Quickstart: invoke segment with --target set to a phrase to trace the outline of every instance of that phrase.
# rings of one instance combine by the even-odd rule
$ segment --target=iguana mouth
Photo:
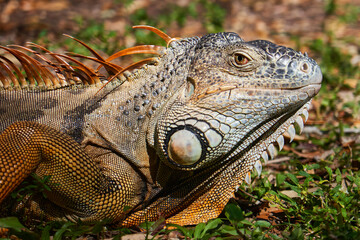
[[[273,89],[276,90],[297,90],[309,88],[315,88],[316,90],[320,90],[321,86],[321,84],[310,84],[310,85],[295,87],[282,87],[278,89]],[[269,89],[270,91],[272,90],[270,89]]]
[[[216,88],[216,87],[213,86],[208,88],[205,92],[205,93],[198,95],[197,98],[200,99],[211,95],[229,91],[236,90],[235,89],[239,91],[248,92],[250,96],[250,94],[254,94],[257,92],[265,92],[263,91],[282,94],[286,91],[293,91],[308,92],[311,97],[316,95],[319,91],[321,87],[321,84],[312,84],[304,86],[294,87],[282,87],[271,89],[265,87],[253,88],[245,88],[237,86],[231,85],[220,86]]]

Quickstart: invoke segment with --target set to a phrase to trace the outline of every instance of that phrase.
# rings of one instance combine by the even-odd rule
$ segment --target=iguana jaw
[[[251,144],[247,146],[243,144],[234,151],[227,159],[227,161],[231,162],[227,167],[226,171],[234,172],[231,186],[229,191],[236,191],[242,182],[251,183],[250,171],[255,170],[260,176],[262,169],[262,164],[260,160],[262,158],[265,164],[267,163],[269,159],[273,159],[277,154],[276,146],[280,152],[283,147],[285,142],[284,138],[288,138],[290,143],[292,142],[297,130],[300,134],[304,128],[304,124],[307,120],[309,116],[308,110],[312,101],[309,100],[291,114],[285,114],[273,119],[266,123],[253,133],[251,137],[257,137],[257,139],[250,139],[249,142],[254,140],[255,144]],[[248,148],[244,155],[240,155],[244,148]],[[280,119],[286,119],[285,121],[280,124],[279,125]],[[274,133],[271,129],[275,129]]]
[[[258,134],[261,141],[257,141],[255,145],[250,144],[245,151],[241,150],[246,153],[241,155],[237,149],[223,161],[224,165],[218,165],[214,166],[215,170],[211,177],[205,181],[193,191],[189,192],[187,196],[183,198],[183,203],[187,202],[188,198],[192,199],[197,195],[197,199],[188,206],[182,211],[167,220],[168,223],[176,222],[184,225],[195,224],[206,221],[201,213],[202,206],[206,206],[208,217],[214,218],[218,216],[223,208],[234,193],[244,181],[249,184],[251,183],[251,171],[254,170],[260,175],[262,170],[262,164],[260,160],[261,156],[266,162],[275,155],[276,150],[274,144],[276,142],[281,150],[284,143],[283,134],[288,131],[292,141],[295,134],[294,122],[298,124],[301,132],[303,124],[308,118],[308,110],[311,100],[309,100],[297,110],[271,134],[268,130],[272,128],[282,116],[271,120],[266,127],[254,134]],[[218,192],[222,192],[221,197],[214,198],[212,194]],[[184,219],[184,216],[191,214],[192,218]]]

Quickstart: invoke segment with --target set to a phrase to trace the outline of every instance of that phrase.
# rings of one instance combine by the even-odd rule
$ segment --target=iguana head
[[[295,134],[294,122],[301,129],[308,116],[307,109],[311,100],[318,92],[321,86],[322,76],[320,69],[316,62],[305,54],[262,40],[246,42],[234,33],[217,33],[198,38],[185,39],[172,43],[169,51],[180,52],[186,57],[187,65],[182,75],[183,82],[167,101],[162,102],[161,113],[156,116],[157,120],[153,132],[154,145],[160,162],[157,166],[156,180],[163,189],[151,198],[143,209],[132,214],[125,220],[125,224],[155,219],[162,215],[170,222],[178,224],[195,224],[218,216],[227,202],[241,182],[250,180],[250,171],[254,168],[261,173],[261,157],[267,160],[269,154],[272,158],[275,154],[274,142],[282,149],[284,142],[283,134],[287,131],[292,139]],[[177,62],[185,63],[181,57],[175,57]]]
[[[252,147],[256,143],[272,136],[278,126],[293,118],[295,113],[310,101],[313,96],[319,91],[322,75],[319,67],[314,60],[306,55],[285,47],[276,45],[268,41],[260,40],[246,42],[234,33],[219,33],[204,36],[197,43],[187,76],[187,82],[176,100],[159,121],[157,128],[158,132],[157,139],[161,160],[173,168],[190,171],[211,166],[218,162],[235,161],[233,153],[244,154],[244,150]],[[291,121],[299,120],[300,125],[301,117]],[[291,120],[286,125],[290,126]]]

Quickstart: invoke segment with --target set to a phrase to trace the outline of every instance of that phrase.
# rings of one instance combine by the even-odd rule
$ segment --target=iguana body
[[[49,61],[50,55],[40,55],[36,53],[37,57],[45,56],[48,67],[38,63],[14,50],[5,49],[18,58],[27,74],[18,73],[9,60],[2,58],[0,79],[3,84],[0,95],[0,202],[32,172],[41,177],[50,176],[48,198],[33,196],[17,206],[15,211],[24,208],[35,218],[80,220],[91,222],[109,218],[113,223],[129,226],[164,217],[166,222],[184,225],[199,223],[218,216],[241,182],[250,180],[250,171],[254,168],[261,173],[260,157],[267,158],[274,155],[274,142],[282,148],[284,142],[283,133],[288,131],[292,137],[296,132],[292,124],[296,122],[302,129],[303,117],[307,118],[307,108],[312,97],[320,90],[321,72],[315,61],[296,51],[261,40],[246,43],[236,33],[221,33],[178,40],[174,40],[157,31],[168,41],[169,48],[146,46],[136,50],[142,52],[160,54],[158,58],[149,60],[142,68],[133,70],[138,64],[125,68],[109,63],[112,58],[137,51],[126,50],[106,60],[97,55],[97,61],[107,70],[108,76],[94,71],[67,57],[52,55],[55,60]],[[65,61],[76,62],[77,67],[69,67]],[[103,81],[115,78],[106,85]],[[23,80],[25,74],[28,81]]]

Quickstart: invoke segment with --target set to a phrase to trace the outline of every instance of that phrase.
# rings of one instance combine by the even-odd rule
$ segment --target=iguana
[[[250,173],[254,168],[260,175],[262,168],[260,157],[266,161],[276,154],[275,145],[281,150],[284,144],[283,134],[287,131],[291,141],[295,134],[295,123],[301,131],[307,118],[310,101],[319,91],[322,79],[320,68],[308,55],[264,40],[245,41],[235,33],[225,32],[181,39],[171,38],[161,31],[149,26],[137,26],[153,31],[166,40],[168,47],[148,45],[132,47],[118,52],[106,59],[79,40],[74,39],[90,50],[94,57],[85,57],[73,53],[57,54],[31,42],[27,47],[16,46],[2,47],[4,54],[0,56],[0,203],[32,172],[41,177],[50,176],[48,184],[52,191],[46,191],[46,199],[41,194],[28,196],[22,202],[15,204],[13,211],[29,213],[32,219],[57,220],[65,219],[73,221],[93,222],[105,219],[116,225],[131,226],[163,218],[169,223],[184,225],[196,224],[218,216],[243,181],[250,182]],[[124,67],[111,62],[118,57],[138,53],[159,55]],[[99,66],[92,68],[82,63],[81,59],[95,62]]]

